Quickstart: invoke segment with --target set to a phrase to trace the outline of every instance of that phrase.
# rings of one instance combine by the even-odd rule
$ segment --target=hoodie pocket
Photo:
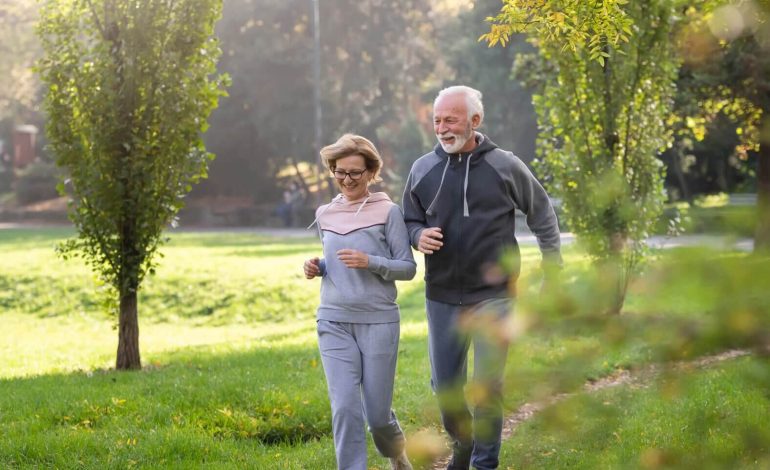
[[[490,241],[476,253],[477,257],[471,256],[470,259],[475,269],[464,270],[473,276],[467,279],[469,287],[496,286],[507,283],[510,277],[518,275],[518,261],[519,255],[518,246],[513,235],[509,236],[493,236]]]

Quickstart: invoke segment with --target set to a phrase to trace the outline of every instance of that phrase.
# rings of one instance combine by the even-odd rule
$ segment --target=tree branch
[[[85,0],[91,10],[93,17],[97,27],[103,38],[107,38],[106,30],[99,19],[99,18],[92,1],[90,0]]]

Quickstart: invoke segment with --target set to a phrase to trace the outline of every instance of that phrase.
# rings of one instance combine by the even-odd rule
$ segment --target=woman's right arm
[[[303,267],[304,274],[307,279],[312,279],[316,277],[325,275],[325,260],[321,259],[317,257],[315,257],[305,261]]]

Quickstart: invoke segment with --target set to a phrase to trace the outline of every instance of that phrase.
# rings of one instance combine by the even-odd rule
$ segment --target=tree
[[[444,77],[443,86],[460,83],[468,84],[483,92],[485,113],[484,132],[500,147],[510,150],[525,162],[530,163],[534,157],[537,126],[530,90],[512,77],[512,68],[518,54],[534,51],[532,46],[526,42],[526,37],[522,34],[512,37],[506,48],[489,48],[475,40],[488,29],[483,20],[498,11],[500,6],[500,0],[475,1],[471,8],[460,15],[458,20],[437,30],[438,41],[447,60],[449,72]]]
[[[226,76],[214,75],[219,49],[212,30],[221,10],[221,0],[47,0],[42,9],[39,31],[45,53],[38,66],[44,83],[48,86],[45,104],[48,115],[47,133],[57,164],[64,168],[69,176],[58,188],[72,197],[69,213],[79,235],[62,246],[64,254],[80,254],[113,292],[119,307],[119,334],[116,369],[141,369],[138,336],[137,294],[145,274],[153,272],[163,229],[173,220],[192,184],[206,176],[208,163],[214,156],[206,152],[201,139],[208,116],[223,93]]]
[[[746,159],[750,151],[756,154],[757,210],[757,222],[755,236],[755,251],[770,251],[770,1],[765,0],[749,1],[711,1],[703,12],[694,12],[687,35],[689,51],[684,67],[691,78],[693,94],[702,105],[696,115],[709,117],[721,113],[740,123],[740,142],[737,148],[738,154]]]
[[[549,189],[563,200],[563,212],[568,225],[598,264],[606,268],[605,284],[612,285],[607,312],[620,313],[631,275],[643,258],[646,238],[661,211],[664,199],[661,162],[655,157],[671,141],[665,122],[669,115],[678,65],[672,37],[678,15],[677,0],[652,0],[631,3],[623,0],[557,1],[505,0],[500,14],[490,20],[492,29],[481,37],[492,46],[498,43],[505,44],[513,33],[527,32],[539,52],[540,61],[534,62],[541,86],[533,99],[540,129],[537,148],[540,166],[548,178]]]

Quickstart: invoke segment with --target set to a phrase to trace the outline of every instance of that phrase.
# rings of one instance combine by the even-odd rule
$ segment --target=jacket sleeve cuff
[[[326,274],[326,263],[325,259],[321,258],[319,263],[320,273],[321,276],[325,276]]]
[[[378,256],[372,255],[368,255],[368,265],[367,269],[372,272],[380,274],[382,266],[382,258]]]

